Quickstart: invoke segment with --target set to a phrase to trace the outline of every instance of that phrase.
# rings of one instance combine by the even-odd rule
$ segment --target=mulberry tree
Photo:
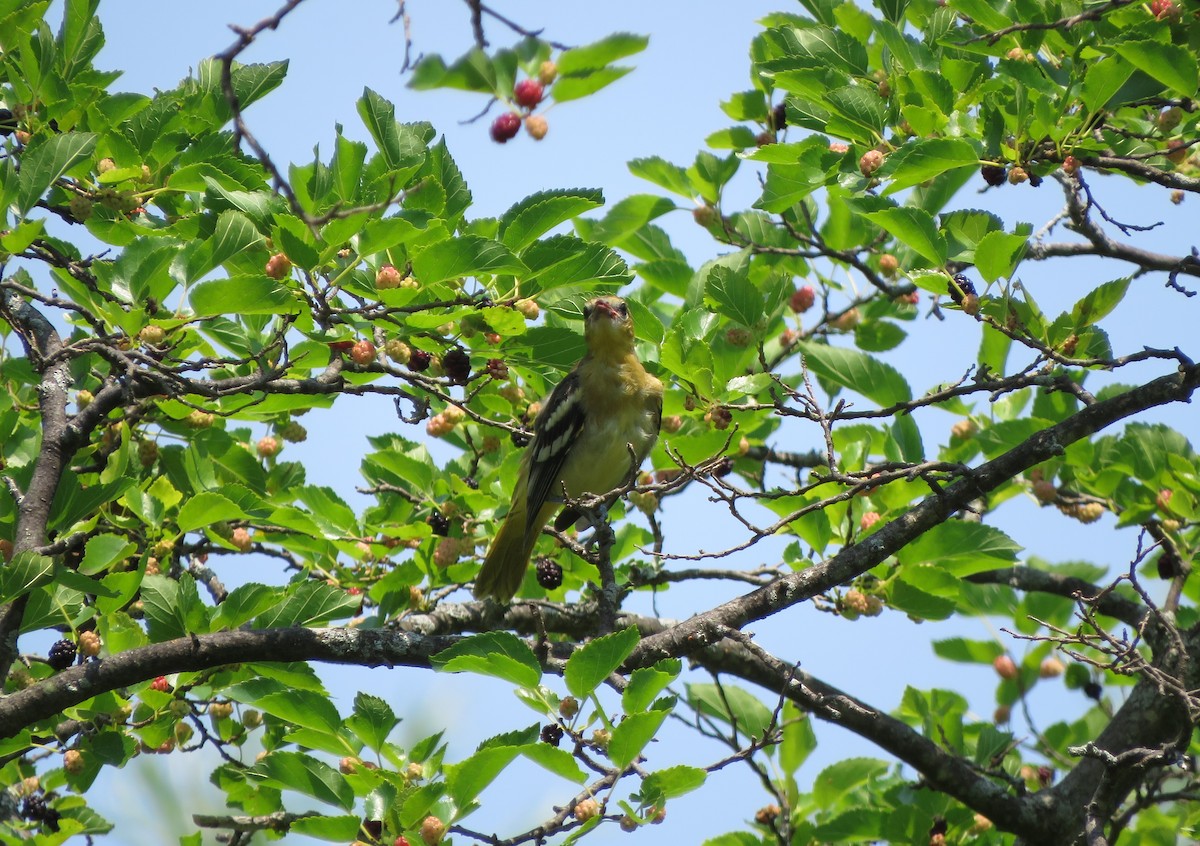
[[[1174,842],[1200,824],[1192,733],[1200,712],[1200,622],[1191,560],[1199,539],[1200,460],[1178,424],[1200,380],[1191,333],[1172,338],[1171,310],[1191,326],[1200,262],[1188,231],[1157,241],[1157,216],[1181,217],[1200,189],[1197,11],[1190,3],[810,0],[764,19],[749,49],[751,87],[721,102],[731,125],[704,138],[690,163],[650,155],[628,163],[647,191],[608,202],[600,185],[513,195],[499,217],[474,215],[470,180],[432,124],[397,121],[395,106],[368,85],[356,105],[362,129],[297,127],[319,151],[311,161],[284,163],[255,134],[252,106],[284,82],[288,62],[244,63],[245,48],[260,42],[287,56],[288,2],[168,91],[128,92],[95,60],[104,40],[97,0],[47,2],[0,1],[0,333],[0,549],[0,724],[4,839],[46,844],[123,829],[88,804],[103,776],[141,756],[210,749],[226,814],[196,814],[188,843],[210,828],[241,844],[258,830],[374,844],[600,842],[655,823],[686,830],[669,809],[724,768],[744,768],[764,791],[759,809],[704,820],[708,844],[1085,844]],[[576,500],[595,530],[545,530],[513,603],[474,602],[469,587],[508,503],[538,404],[581,355],[580,308],[591,296],[617,291],[630,302],[642,359],[667,387],[659,446],[609,510]],[[557,145],[548,107],[587,110],[587,99],[630,72],[644,36],[598,33],[589,45],[562,45],[477,2],[466,2],[461,58],[425,55],[401,2],[397,55],[412,89],[477,94],[479,132],[500,143]],[[795,631],[837,632],[861,618],[927,621],[917,641],[941,659],[995,669],[995,713],[977,714],[954,683],[935,689],[844,689],[804,668],[821,637],[766,644],[752,629],[783,614]],[[372,689],[338,705],[315,664],[389,667],[418,681],[434,671],[497,678],[535,713],[405,736],[402,709]],[[306,480],[304,418],[357,414],[372,397],[395,405],[361,460],[358,499]],[[1012,530],[1033,505],[1046,536],[1078,530],[1121,562],[1055,561]],[[498,786],[532,763],[556,801],[531,808],[526,828],[501,829]],[[852,732],[878,750],[812,771],[818,731],[824,741]],[[946,637],[946,625],[983,616],[995,621],[995,638]],[[1050,686],[1075,692],[1070,709],[1039,711],[1029,695]],[[657,613],[659,598],[698,597],[677,620]],[[1039,307],[1031,279],[1049,280],[1063,308]],[[718,549],[700,547],[691,526],[722,525]],[[482,732],[473,753],[449,743]],[[369,27],[380,10],[350,9]],[[1053,212],[1025,221],[1050,196]]]

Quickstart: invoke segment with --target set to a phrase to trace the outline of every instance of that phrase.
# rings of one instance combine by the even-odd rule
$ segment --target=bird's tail
[[[501,602],[511,599],[518,590],[523,579],[532,550],[540,533],[541,525],[529,530],[525,507],[512,509],[505,519],[488,552],[474,585],[473,594],[478,598],[492,597]]]

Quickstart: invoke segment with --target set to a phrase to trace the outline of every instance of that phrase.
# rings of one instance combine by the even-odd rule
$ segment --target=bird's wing
[[[577,368],[558,384],[534,424],[534,437],[530,447],[531,452],[526,495],[528,530],[538,531],[542,526],[534,526],[546,502],[563,494],[559,486],[563,466],[586,420],[580,390],[580,380]]]

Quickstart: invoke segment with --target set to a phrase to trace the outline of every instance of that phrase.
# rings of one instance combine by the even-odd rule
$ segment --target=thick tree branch
[[[976,573],[966,577],[967,581],[978,584],[1005,585],[1026,592],[1040,592],[1083,601],[1100,613],[1137,628],[1147,613],[1147,609],[1137,602],[1081,579],[1051,573],[1025,566],[1019,566]],[[1094,603],[1089,600],[1099,597]]]
[[[965,477],[932,495],[858,544],[846,548],[827,561],[785,577],[772,584],[711,609],[659,635],[643,640],[628,660],[626,669],[650,665],[664,657],[686,654],[717,642],[726,632],[771,615],[857,577],[972,502],[1035,465],[1062,453],[1067,446],[1134,414],[1168,403],[1188,401],[1200,383],[1200,367],[1193,364],[1181,366],[1177,373],[1164,376],[1115,397],[1087,406],[1059,423],[1042,430],[1017,447],[970,471]]]
[[[0,293],[0,314],[13,328],[20,337],[28,358],[40,378],[37,388],[40,418],[42,426],[41,442],[30,481],[17,504],[18,514],[14,542],[14,553],[35,549],[46,544],[46,533],[50,512],[62,474],[77,445],[77,433],[69,427],[66,411],[68,387],[72,380],[66,361],[54,359],[63,345],[59,335],[49,321],[14,290],[7,289]],[[18,654],[17,638],[28,597],[24,595],[0,608],[0,678],[5,677]]]
[[[430,657],[459,641],[457,637],[401,632],[339,628],[309,629],[297,627],[284,629],[240,630],[190,636],[142,647],[67,669],[50,678],[0,700],[0,737],[14,737],[23,729],[101,693],[170,673],[197,671],[240,662],[319,661],[370,666],[430,666]]]
[[[1019,833],[1037,832],[1039,807],[1043,802],[1035,795],[1020,797],[1012,794],[1007,786],[984,775],[964,757],[944,748],[902,722],[760,650],[747,648],[728,639],[693,656],[705,669],[739,677],[787,697],[819,718],[840,725],[870,741],[920,772],[925,781],[993,820],[1002,821],[1006,829]]]
[[[1136,265],[1142,272],[1153,270],[1190,276],[1200,276],[1200,262],[1189,256],[1176,256],[1148,251],[1113,239],[1105,232],[1102,226],[1090,217],[1090,211],[1096,206],[1087,187],[1080,179],[1062,177],[1060,181],[1066,198],[1066,208],[1064,214],[1070,218],[1069,226],[1085,238],[1087,242],[1045,243],[1035,241],[1030,244],[1028,257],[1035,260],[1044,260],[1048,258],[1089,255],[1118,259]],[[1118,160],[1089,160],[1097,166],[1109,166]],[[1200,179],[1193,179],[1192,191],[1200,189]],[[1147,169],[1160,173],[1156,168]]]
[[[1083,157],[1080,162],[1089,167],[1119,171],[1143,180],[1155,183],[1169,188],[1194,192],[1200,192],[1200,178],[1188,176],[1177,171],[1167,171],[1129,157],[1097,155]]]
[[[1127,795],[1143,780],[1147,767],[1160,767],[1174,759],[1170,752],[1182,754],[1187,750],[1194,726],[1181,699],[1164,691],[1153,677],[1148,674],[1142,676],[1116,714],[1095,740],[1089,745],[1091,749],[1054,789],[1057,801],[1055,818],[1059,839],[1047,842],[1069,844],[1072,833],[1081,830],[1089,819],[1110,820]],[[1200,631],[1192,630],[1179,642],[1155,655],[1154,668],[1177,677],[1185,690],[1200,689],[1200,663],[1192,657],[1200,654]],[[1156,751],[1151,757],[1141,753],[1148,749]]]

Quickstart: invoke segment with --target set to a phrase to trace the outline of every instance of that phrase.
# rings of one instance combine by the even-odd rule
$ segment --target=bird
[[[636,355],[633,323],[627,301],[615,296],[600,296],[583,307],[586,354],[552,392],[535,419],[532,439],[524,456],[510,508],[487,553],[472,590],[477,598],[491,597],[501,602],[510,600],[520,587],[534,546],[547,520],[562,503],[564,489],[568,498],[607,493],[621,485],[631,472],[631,458],[639,468],[655,443],[661,422],[663,386],[660,380],[648,373]],[[577,521],[581,516],[575,509],[566,506],[554,522],[560,532]]]

